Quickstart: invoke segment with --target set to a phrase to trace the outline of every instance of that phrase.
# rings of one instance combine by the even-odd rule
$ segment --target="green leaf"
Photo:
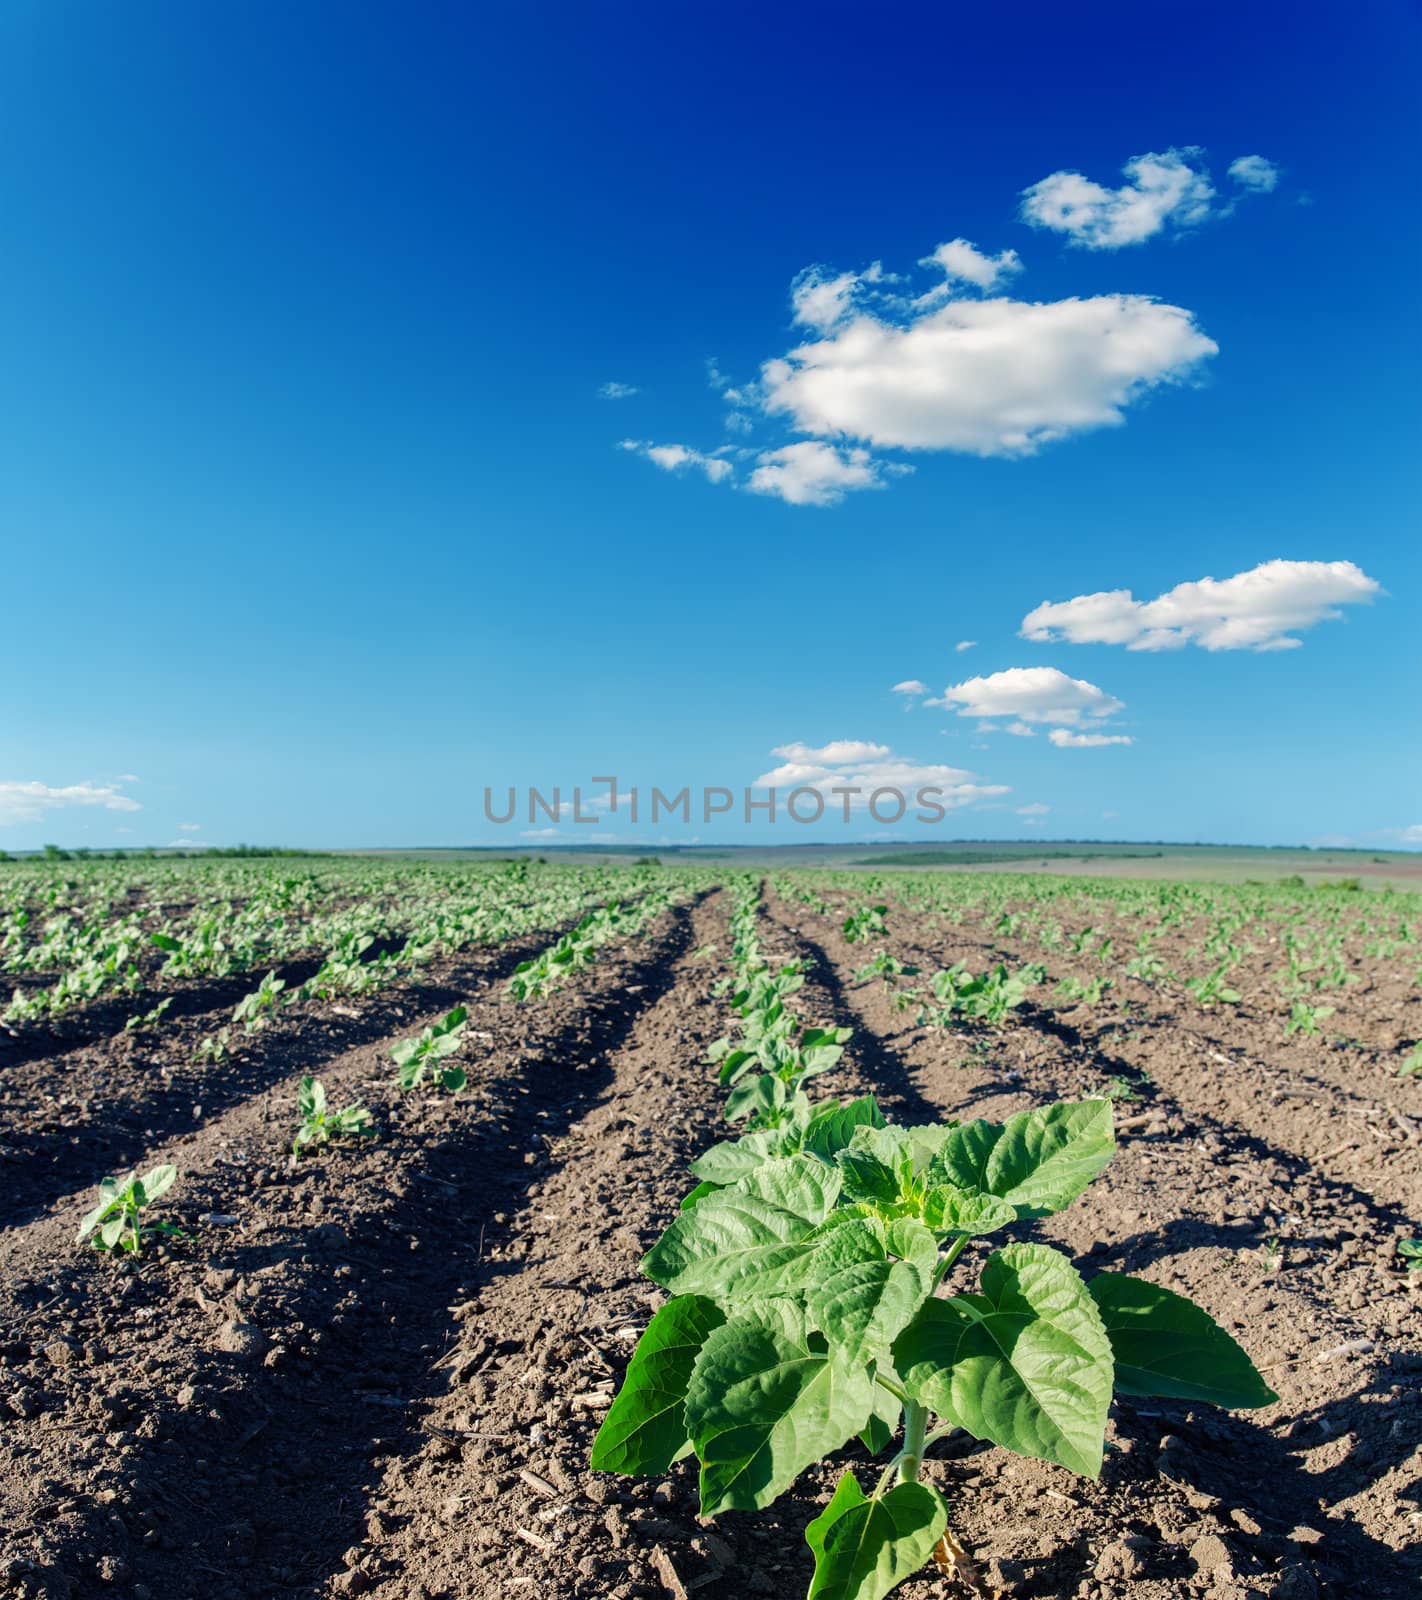
[[[675,1294],[700,1293],[719,1299],[748,1294],[783,1293],[784,1269],[792,1269],[815,1248],[807,1238],[825,1218],[839,1193],[839,1174],[812,1157],[798,1155],[769,1162],[728,1188],[704,1196],[691,1211],[682,1211],[642,1262],[643,1272]]]
[[[590,1463],[593,1469],[623,1473],[664,1474],[690,1441],[685,1424],[685,1398],[695,1360],[710,1333],[725,1322],[724,1314],[709,1300],[695,1295],[672,1299],[657,1312],[642,1335],[627,1370],[621,1390],[600,1427],[593,1446]]]
[[[886,1125],[872,1094],[850,1102],[823,1107],[816,1113],[804,1133],[802,1148],[826,1160],[832,1159],[838,1151],[848,1147],[858,1126],[880,1128]]]
[[[868,1423],[859,1436],[861,1442],[871,1455],[878,1455],[895,1440],[901,1424],[903,1407],[896,1396],[876,1381],[874,1386],[873,1409]],[[882,1361],[876,1366],[876,1376],[885,1375],[896,1381],[896,1374]]]
[[[709,1148],[690,1165],[692,1176],[722,1186],[732,1184],[756,1170],[766,1162],[779,1156],[783,1150],[783,1129],[756,1129],[737,1140],[724,1141]]]
[[[893,1346],[894,1361],[910,1394],[973,1435],[1030,1457],[1054,1461],[1093,1478],[1099,1473],[1112,1386],[1113,1354],[1098,1308],[1071,1263],[1057,1251],[1043,1245],[1013,1244],[990,1256],[983,1270],[981,1294],[929,1300]]]
[[[852,1363],[868,1362],[886,1348],[916,1314],[932,1285],[908,1261],[863,1261],[839,1269],[812,1285],[807,1300],[808,1314],[839,1356]]]
[[[1016,1208],[1009,1202],[991,1194],[969,1193],[944,1184],[930,1189],[924,1200],[923,1213],[924,1222],[934,1233],[976,1236],[989,1234],[1005,1227],[1018,1218]]]
[[[889,1253],[913,1264],[927,1283],[931,1284],[936,1270],[938,1259],[938,1244],[932,1232],[922,1223],[911,1217],[899,1217],[890,1222],[886,1230],[885,1244]]]
[[[182,950],[181,942],[169,935],[158,933],[152,933],[150,937],[152,944],[158,948],[169,953],[178,953]]]
[[[702,1514],[713,1516],[727,1509],[760,1509],[770,1504],[804,1470],[868,1426],[873,1406],[873,1379],[864,1367],[847,1364],[825,1349],[823,1339],[807,1331],[802,1313],[791,1302],[779,1300],[756,1305],[711,1333],[695,1363],[686,1401],[686,1426],[701,1463]]]
[[[948,1522],[947,1506],[939,1492],[924,1482],[899,1483],[882,1496],[865,1497],[852,1472],[844,1473],[827,1508],[806,1528],[806,1540],[815,1556],[815,1570],[807,1600],[880,1600],[927,1561]]]
[[[153,1167],[141,1181],[148,1201],[154,1200],[171,1188],[177,1176],[177,1167],[171,1164],[165,1164]]]
[[[1231,1408],[1256,1408],[1277,1400],[1241,1346],[1202,1309],[1189,1300],[1150,1282],[1121,1274],[1102,1273],[1086,1285],[1100,1312],[1115,1355],[1115,1389],[1122,1393],[1200,1401]]]
[[[932,1165],[930,1177],[962,1188],[996,1195],[1014,1205],[1020,1218],[1046,1216],[1067,1206],[1108,1163],[1114,1152],[1111,1103],[1103,1099],[1074,1103],[1061,1103],[1021,1113],[998,1125],[979,1119],[953,1130]]]

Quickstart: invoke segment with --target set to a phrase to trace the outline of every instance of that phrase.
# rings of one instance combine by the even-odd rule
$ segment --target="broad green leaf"
[[[865,1368],[843,1362],[826,1349],[823,1338],[806,1330],[803,1316],[791,1302],[779,1300],[756,1305],[711,1333],[695,1363],[686,1401],[686,1425],[701,1465],[702,1514],[713,1516],[727,1509],[760,1509],[770,1504],[803,1471],[868,1426],[873,1406],[873,1379]]]
[[[1115,1389],[1122,1393],[1200,1401],[1231,1408],[1256,1408],[1277,1400],[1241,1346],[1202,1309],[1188,1299],[1149,1282],[1126,1275],[1102,1273],[1086,1285],[1101,1314],[1115,1357]]]
[[[814,1247],[805,1241],[830,1210],[839,1192],[839,1174],[814,1158],[799,1155],[769,1162],[734,1185],[705,1196],[690,1210],[681,1212],[641,1264],[647,1275],[676,1294],[702,1293],[718,1300],[740,1292],[775,1294],[783,1291],[777,1274],[801,1261]]]
[[[902,1129],[908,1136],[913,1155],[915,1169],[921,1172],[926,1170],[958,1123],[953,1119],[941,1124],[915,1125]]]
[[[839,1150],[834,1158],[844,1176],[844,1194],[847,1199],[865,1201],[881,1205],[892,1205],[898,1202],[912,1174],[912,1149],[907,1135],[901,1128],[862,1126],[856,1129],[847,1148]]]
[[[1112,1348],[1095,1303],[1068,1258],[1047,1246],[1015,1243],[989,1257],[982,1274],[982,1293],[945,1300],[931,1298],[893,1346],[894,1361],[910,1394],[973,1435],[1028,1456],[1054,1461],[1093,1478],[1099,1473],[1113,1370]]]
[[[174,937],[160,933],[152,933],[150,937],[152,944],[158,948],[169,953],[179,953],[182,948],[181,943]]]
[[[159,1197],[171,1188],[177,1176],[177,1167],[169,1163],[153,1167],[141,1182],[149,1201]]]
[[[724,1186],[713,1182],[707,1181],[698,1184],[690,1191],[682,1201],[679,1208],[682,1211],[690,1210],[696,1205],[707,1195],[718,1191]]]
[[[1021,1113],[998,1125],[979,1119],[953,1130],[932,1165],[930,1179],[999,1196],[1012,1204],[1021,1218],[1044,1216],[1060,1210],[1077,1197],[1110,1160],[1114,1151],[1111,1103],[1105,1099],[1073,1103],[1061,1103]]]
[[[930,1189],[924,1200],[923,1215],[925,1224],[936,1233],[977,1236],[996,1232],[1016,1220],[1018,1211],[1011,1203],[992,1194],[970,1193],[945,1184]]]
[[[852,1472],[844,1473],[828,1506],[806,1529],[806,1540],[815,1555],[815,1571],[807,1600],[880,1600],[927,1561],[948,1522],[947,1506],[939,1492],[926,1483],[899,1483],[882,1496],[865,1497]]]
[[[901,1424],[903,1407],[897,1397],[876,1381],[874,1386],[873,1409],[868,1423],[859,1436],[861,1442],[871,1455],[878,1455],[896,1439]],[[880,1361],[876,1366],[876,1378],[881,1374],[897,1381],[896,1376],[886,1362]]]
[[[725,1322],[724,1314],[709,1300],[695,1295],[672,1299],[657,1312],[642,1335],[627,1370],[621,1390],[600,1427],[593,1446],[590,1463],[594,1469],[624,1473],[657,1474],[665,1472],[690,1441],[685,1424],[685,1398],[695,1359],[710,1333]]]
[[[806,1304],[810,1319],[844,1360],[859,1363],[870,1361],[898,1337],[925,1299],[932,1282],[925,1282],[916,1267],[905,1261],[862,1261],[818,1278],[809,1291]]]
[[[884,1118],[871,1094],[847,1103],[823,1108],[816,1113],[805,1132],[801,1148],[826,1160],[833,1159],[836,1153],[850,1144],[858,1126],[884,1127]]]
[[[938,1263],[938,1245],[933,1233],[921,1222],[909,1216],[893,1219],[886,1227],[885,1244],[889,1253],[913,1264],[927,1283],[931,1284]]]
[[[692,1176],[724,1186],[732,1184],[783,1153],[782,1129],[755,1129],[739,1139],[725,1141],[712,1146],[690,1164]]]

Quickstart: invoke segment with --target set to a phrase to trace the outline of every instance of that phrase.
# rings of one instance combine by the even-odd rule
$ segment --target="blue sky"
[[[564,823],[558,835],[660,838],[1045,837],[1422,844],[1418,746],[1418,17],[1383,0],[1313,30],[1287,5],[1196,6],[1188,23],[1133,7],[916,8],[879,27],[851,6],[284,6],[116,8],[49,0],[8,8],[3,28],[0,513],[4,558],[0,848],[249,840],[319,845],[511,842],[528,826],[484,821],[484,785],[745,785],[791,766],[806,785],[948,770],[953,807],[938,828],[824,825]],[[1133,597],[1050,612],[1022,637],[1034,609],[1125,590]]]

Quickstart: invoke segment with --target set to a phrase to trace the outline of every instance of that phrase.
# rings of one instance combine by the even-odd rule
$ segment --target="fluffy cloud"
[[[1216,191],[1199,147],[1185,147],[1133,157],[1122,169],[1128,181],[1118,188],[1104,186],[1073,170],[1056,171],[1023,191],[1020,215],[1029,224],[1066,235],[1070,244],[1094,250],[1109,250],[1140,243],[1163,232],[1187,230],[1210,219],[1226,217],[1236,209],[1237,199],[1216,205]],[[1234,159],[1227,173],[1245,195],[1271,192],[1278,184],[1279,168],[1263,156],[1251,155]]]
[[[957,642],[954,647],[955,652],[962,653],[977,646],[978,641],[965,639]]]
[[[954,301],[900,324],[861,314],[827,337],[801,346],[762,368],[763,406],[769,414],[786,416],[799,432],[864,440],[878,446],[954,451],[992,457],[1030,455],[1046,443],[1088,430],[1122,423],[1126,406],[1154,387],[1182,381],[1219,348],[1198,328],[1190,312],[1137,295],[1108,295],[1043,303],[998,299]]]
[[[831,766],[876,760],[891,754],[888,746],[867,741],[837,740],[820,747],[811,747],[801,743],[793,743],[774,748],[771,753],[790,761]]]
[[[1016,724],[1051,723],[1074,727],[1084,721],[1105,718],[1123,709],[1123,703],[1087,681],[1070,677],[1054,667],[1010,668],[990,675],[973,678],[947,688],[941,699],[930,703],[957,710],[958,715],[992,719],[1010,716]]]
[[[930,786],[941,791],[937,802],[950,810],[1010,793],[1008,786],[979,783],[974,772],[944,765],[922,763],[893,754],[887,746],[861,741],[839,740],[818,748],[795,742],[775,748],[771,753],[784,758],[781,764],[752,781],[752,788],[812,789],[826,796],[826,815],[832,816],[847,801],[851,809],[865,810],[875,789],[899,790],[911,805],[916,791]],[[852,788],[860,792],[848,798],[831,791]]]
[[[831,327],[848,315],[853,304],[861,296],[864,286],[874,286],[886,281],[882,265],[876,261],[865,272],[832,274],[822,266],[806,267],[791,284],[791,300],[793,319],[802,325],[823,329]]]
[[[96,785],[86,783],[54,787],[37,782],[3,781],[0,785],[0,825],[17,825],[38,821],[51,811],[71,807],[98,807],[112,811],[135,812],[141,809],[140,804],[121,792],[116,784]]]
[[[1369,602],[1381,586],[1352,562],[1272,560],[1223,580],[1209,578],[1183,583],[1149,601],[1137,601],[1129,590],[1106,591],[1039,605],[1022,620],[1021,636],[1041,642],[1122,644],[1133,650],[1153,651],[1180,648],[1192,642],[1209,651],[1240,649],[1267,651],[1295,648],[1302,642],[1291,633],[1340,616],[1338,605]]]
[[[731,477],[734,469],[731,462],[717,455],[708,455],[682,444],[654,444],[647,441],[623,439],[618,448],[643,456],[663,470],[674,472],[690,467],[700,470],[711,483],[719,483]]]
[[[1116,745],[1131,745],[1135,741],[1130,736],[1095,733],[1079,733],[1056,727],[1049,733],[1048,738],[1053,745],[1062,748],[1092,748]]]
[[[893,686],[892,693],[914,696],[925,696],[930,693],[929,686],[920,680],[906,680]]]
[[[601,398],[613,400],[627,398],[637,395],[640,391],[637,386],[615,381],[610,381],[599,387],[598,394]]]
[[[1022,191],[1021,218],[1031,225],[1066,234],[1072,244],[1093,249],[1113,249],[1142,242],[1167,228],[1193,227],[1208,218],[1215,191],[1206,170],[1193,164],[1202,152],[1192,147],[1132,157],[1122,168],[1128,182],[1117,189],[1108,188],[1070,170],[1059,170]]]
[[[1254,193],[1271,193],[1277,186],[1280,174],[1278,166],[1262,156],[1248,155],[1235,159],[1228,167],[1228,175],[1246,191]]]
[[[856,448],[844,450],[816,441],[802,441],[760,454],[747,486],[752,492],[776,496],[794,505],[828,506],[838,503],[848,491],[884,488],[879,464],[873,461],[866,450]]]
[[[984,253],[966,239],[957,238],[938,246],[930,256],[921,259],[919,265],[926,267],[936,266],[944,273],[946,281],[920,298],[921,303],[945,297],[961,284],[967,284],[986,293],[1022,270],[1022,262],[1015,250],[1005,249],[994,257]]]

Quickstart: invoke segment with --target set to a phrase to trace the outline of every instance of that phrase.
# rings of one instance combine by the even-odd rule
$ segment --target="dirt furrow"
[[[1072,1593],[1039,1585],[1025,1535],[999,1527],[1010,1482],[1026,1479],[1070,1497],[1080,1510],[1068,1520],[1074,1558],[1056,1564],[1058,1580],[1132,1576],[1131,1594],[1174,1593],[1198,1539],[1219,1538],[1235,1581],[1263,1593],[1351,1595],[1358,1573],[1369,1573],[1369,1593],[1407,1593],[1419,1573],[1411,1508],[1419,1464],[1421,1329],[1415,1286],[1395,1269],[1390,1229],[1381,1228],[1371,1197],[1330,1182],[1252,1135],[1175,1104],[1161,1085],[1140,1105],[1120,1106],[1120,1119],[1139,1118],[1107,1172],[1072,1209],[1024,1231],[1061,1244],[1088,1274],[1104,1269],[1140,1272],[1198,1300],[1250,1348],[1280,1394],[1280,1404],[1261,1412],[1229,1414],[1163,1403],[1118,1403],[1106,1471],[1099,1486],[989,1451],[958,1517],[988,1560],[1022,1579],[1024,1594]],[[1031,1105],[1101,1091],[1105,1075],[1097,1052],[1087,1042],[1020,1022],[981,1037],[986,1048],[974,1051],[940,1030],[920,1031],[891,1006],[885,984],[853,982],[863,952],[826,929],[822,943],[801,932],[806,948],[828,965],[815,976],[857,1035],[852,1052],[869,1069],[888,1060],[893,1088],[907,1076],[920,1098],[957,1115],[1005,1116]],[[771,913],[787,927],[800,926],[802,908],[781,904]],[[1126,1554],[1114,1551],[1111,1518],[1131,1541]],[[893,951],[912,960],[914,950],[896,936]]]
[[[402,1096],[391,1086],[386,1037],[330,1063],[325,1078],[335,1106],[361,1093],[383,1134],[372,1146],[329,1148],[291,1171],[284,1156],[294,1120],[289,1092],[276,1105],[251,1098],[150,1157],[172,1156],[181,1170],[167,1213],[187,1221],[193,1240],[128,1272],[84,1255],[72,1244],[73,1214],[46,1215],[7,1240],[3,1385],[7,1500],[0,1513],[11,1585],[19,1595],[70,1600],[114,1591],[182,1600],[258,1600],[323,1592],[334,1573],[346,1589],[359,1588],[367,1574],[342,1556],[370,1531],[364,1515],[385,1461],[413,1460],[429,1443],[424,1404],[448,1379],[439,1362],[452,1341],[451,1309],[491,1271],[517,1270],[503,1248],[511,1205],[608,1081],[608,1063],[640,1013],[664,995],[691,938],[692,908],[665,913],[645,939],[611,949],[567,990],[541,1006],[516,1007],[487,992],[470,1006],[469,1092],[457,1098]]]

